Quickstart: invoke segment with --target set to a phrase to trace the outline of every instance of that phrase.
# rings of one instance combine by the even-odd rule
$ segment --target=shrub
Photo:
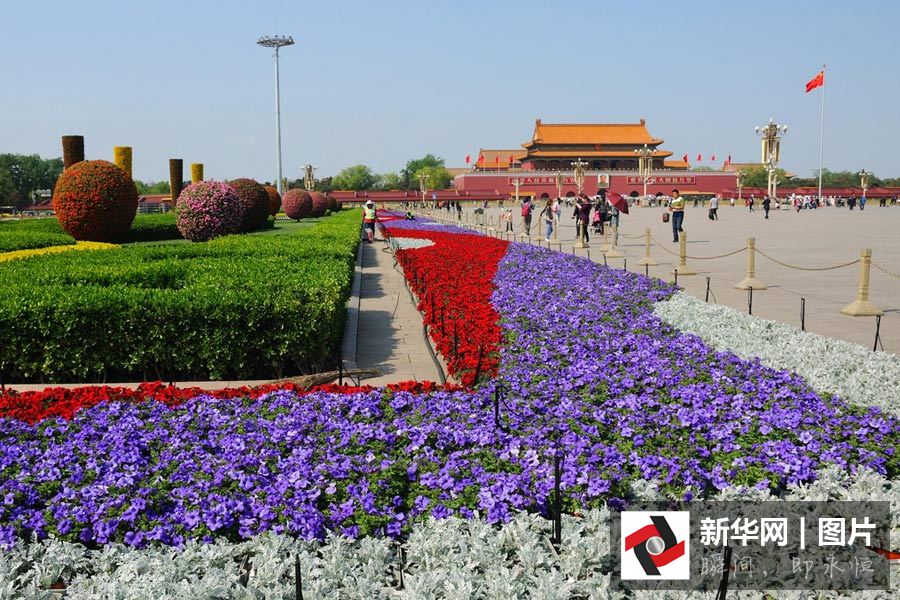
[[[69,381],[132,381],[173,377],[179,381],[206,380],[272,379],[284,375],[331,369],[341,339],[358,240],[360,213],[352,211],[292,234],[223,237],[204,244],[130,246],[107,252],[70,252],[0,264],[0,380],[60,382]],[[197,183],[184,190],[189,208]],[[225,188],[224,183],[204,182]]]
[[[72,237],[61,232],[57,233],[49,233],[37,231],[23,231],[9,230],[5,228],[0,228],[0,253],[22,250],[35,249],[64,245],[70,245],[76,243]]]
[[[14,250],[45,247],[74,243],[74,239],[64,232],[55,218],[39,218],[0,222],[0,248],[9,247]],[[182,237],[177,227],[175,212],[160,214],[137,214],[128,232],[115,240],[117,244],[177,239]],[[17,242],[12,240],[18,238]]]
[[[270,209],[269,196],[263,186],[254,180],[247,178],[241,178],[228,182],[235,190],[240,201],[241,211],[241,218],[240,231],[249,232],[261,228],[267,221]]]
[[[215,237],[239,232],[241,225],[241,209],[240,200],[234,188],[226,182],[204,181],[191,184],[183,190],[176,203],[176,219],[177,227],[182,236],[191,241],[206,241]]]
[[[176,224],[176,216],[174,212],[160,214],[146,214],[136,216],[131,228],[126,235],[115,241],[119,243],[146,242],[176,239],[183,238]]]
[[[310,216],[313,207],[311,195],[306,191],[301,189],[293,189],[286,192],[283,199],[283,205],[284,211],[288,217],[295,220],[299,220]]]
[[[340,204],[335,197],[329,194],[326,194],[326,198],[328,203],[328,210],[333,213],[340,212],[341,208]]]
[[[272,186],[263,186],[268,195],[269,203],[269,213],[271,216],[275,216],[281,207],[282,202],[281,197],[276,188]]]
[[[57,180],[53,195],[53,207],[61,227],[76,240],[99,241],[106,242],[123,235],[128,231],[136,214],[138,198],[134,183],[128,175],[114,164],[103,160],[78,162],[64,171]]]
[[[312,200],[312,209],[309,216],[315,218],[324,216],[328,208],[328,201],[326,197],[322,192],[309,192]]]

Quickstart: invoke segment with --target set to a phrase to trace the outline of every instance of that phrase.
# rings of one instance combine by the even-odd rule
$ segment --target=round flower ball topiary
[[[241,232],[249,232],[261,228],[267,221],[270,209],[269,196],[264,187],[254,180],[247,178],[241,178],[228,182],[236,191],[242,208],[241,227]]]
[[[282,202],[281,196],[275,187],[271,186],[263,186],[268,195],[269,203],[269,214],[274,217],[278,212],[281,206]]]
[[[328,203],[328,210],[333,213],[340,212],[341,208],[340,204],[335,197],[329,194],[326,194],[326,198]]]
[[[285,213],[290,219],[299,220],[310,216],[313,206],[311,195],[306,190],[300,189],[290,189],[284,195],[282,205]]]
[[[206,241],[215,237],[240,232],[242,209],[238,194],[229,183],[214,181],[200,181],[189,185],[182,191],[176,204],[176,225],[183,237],[191,241]]]
[[[53,194],[52,205],[62,229],[77,240],[103,242],[113,241],[128,232],[134,219],[138,205],[138,197],[133,180],[121,169],[113,163],[102,160],[80,161],[67,169],[58,178]]]
[[[315,218],[324,216],[328,208],[328,201],[325,195],[321,192],[309,192],[312,199],[312,210],[309,216]]]

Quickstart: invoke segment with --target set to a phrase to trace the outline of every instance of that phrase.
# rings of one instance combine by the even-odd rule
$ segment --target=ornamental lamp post
[[[862,190],[862,194],[865,198],[869,185],[871,173],[866,172],[864,169],[858,173],[860,180]]]
[[[770,197],[774,198],[777,192],[777,178],[775,172],[780,159],[780,140],[779,133],[786,133],[788,129],[787,126],[777,124],[770,118],[769,123],[763,126],[754,128],[757,135],[760,136],[762,145],[761,152],[761,163],[766,166],[768,175],[767,192]]]
[[[645,143],[641,149],[634,149],[634,153],[638,156],[639,172],[643,185],[643,195],[646,199],[648,193],[647,188],[652,171],[652,162],[653,150],[649,148]]]
[[[557,190],[558,198],[562,200],[562,190],[564,182],[564,177],[562,173],[558,171],[555,176],[555,183]]]
[[[289,46],[294,44],[292,37],[274,36],[264,36],[257,39],[257,44],[264,47],[274,48],[275,70],[275,106],[276,128],[276,159],[277,175],[276,179],[278,191],[281,196],[284,192],[282,173],[281,127],[280,122],[280,88],[279,65],[279,51],[281,47]]]
[[[318,168],[310,163],[307,163],[302,169],[304,176],[304,186],[307,191],[313,191],[315,182],[314,171]]]
[[[420,186],[420,191],[422,195],[422,200],[423,208],[426,206],[427,174],[421,171],[418,175]]]
[[[744,178],[746,175],[746,173],[742,171],[736,171],[736,184],[739,194],[738,202],[741,203],[742,199],[742,190]]]
[[[515,200],[517,205],[519,204],[520,200],[519,194],[519,190],[520,186],[524,183],[524,180],[517,176],[513,178],[511,182],[514,186],[515,190]]]
[[[573,162],[572,165],[574,172],[574,178],[577,188],[579,194],[583,193],[585,174],[585,167],[589,164],[580,158],[578,160]]]

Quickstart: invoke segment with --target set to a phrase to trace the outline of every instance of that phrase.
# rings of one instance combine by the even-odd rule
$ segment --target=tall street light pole
[[[585,167],[589,164],[580,158],[578,160],[573,162],[572,165],[574,172],[574,178],[579,195],[583,193],[585,176]]]
[[[761,127],[756,127],[755,132],[761,137],[762,147],[762,154],[761,161],[766,167],[768,174],[767,193],[771,199],[778,201],[775,197],[777,193],[777,180],[776,171],[778,163],[780,159],[780,140],[779,133],[786,133],[788,129],[787,126],[776,124],[773,119],[770,119],[768,124]]]
[[[643,186],[643,195],[645,199],[647,196],[647,187],[652,171],[652,160],[653,150],[650,149],[647,144],[643,144],[643,148],[633,150],[639,159],[639,174],[642,180]]]
[[[293,45],[295,41],[289,36],[285,37],[281,36],[263,36],[256,41],[258,45],[275,49],[274,57],[275,61],[275,110],[276,124],[277,188],[279,194],[284,194],[282,173],[281,127],[280,122],[280,87],[279,64],[279,51],[281,47]]]

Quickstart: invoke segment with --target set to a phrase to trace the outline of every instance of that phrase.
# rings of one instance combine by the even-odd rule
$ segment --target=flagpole
[[[824,145],[825,104],[825,97],[826,83],[825,72],[826,66],[823,65],[822,74],[823,72],[822,99],[821,115],[820,136],[820,156],[818,184],[818,200],[821,206],[823,204],[822,191],[823,169]]]

